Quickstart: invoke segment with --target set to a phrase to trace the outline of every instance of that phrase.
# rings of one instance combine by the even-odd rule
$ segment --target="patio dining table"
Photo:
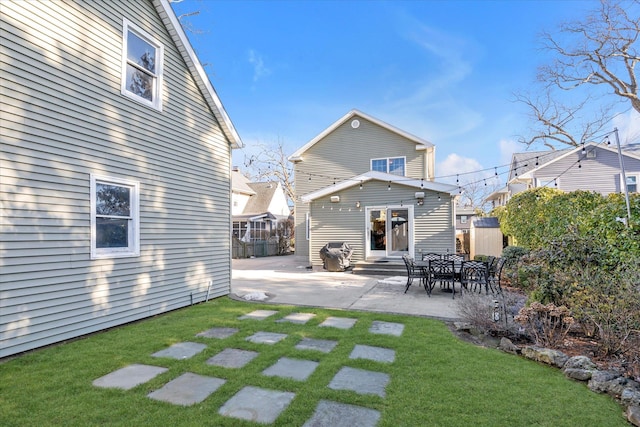
[[[441,290],[444,292],[452,293],[455,298],[455,282],[460,282],[460,277],[462,265],[462,261],[457,262],[453,260],[442,259],[440,260],[419,260],[415,261],[416,266],[422,269],[423,273],[427,278],[430,289],[433,289],[435,282],[438,281],[442,282],[446,281],[451,283],[451,288],[448,287]],[[452,277],[447,277],[451,269],[445,266],[453,264]]]

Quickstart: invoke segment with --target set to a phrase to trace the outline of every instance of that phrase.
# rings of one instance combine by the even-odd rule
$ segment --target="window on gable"
[[[405,176],[405,157],[396,157],[398,158],[393,158],[371,159],[371,170],[386,173],[402,176]]]
[[[163,46],[149,35],[125,19],[123,25],[124,38],[123,45],[123,71],[121,91],[123,95],[156,109],[161,110],[162,67],[163,63]]]
[[[139,256],[139,183],[115,178],[97,176],[91,175],[91,258],[105,258]]]

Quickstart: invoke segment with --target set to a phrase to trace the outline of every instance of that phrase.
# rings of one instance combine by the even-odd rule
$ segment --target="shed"
[[[503,235],[500,229],[498,218],[494,217],[484,217],[482,218],[477,218],[473,220],[470,229],[470,258],[474,259],[475,255],[500,256],[503,249]]]

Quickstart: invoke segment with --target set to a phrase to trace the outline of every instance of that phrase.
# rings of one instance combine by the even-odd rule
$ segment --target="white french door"
[[[365,234],[366,250],[366,259],[384,258],[385,257],[398,258],[407,253],[413,254],[413,206],[393,206],[391,207],[367,207],[366,212],[366,230]]]

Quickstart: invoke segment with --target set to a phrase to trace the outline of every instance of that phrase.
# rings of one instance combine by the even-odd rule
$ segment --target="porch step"
[[[354,274],[377,276],[406,276],[406,269],[403,261],[395,260],[380,260],[376,261],[360,261],[354,264],[351,272]]]

